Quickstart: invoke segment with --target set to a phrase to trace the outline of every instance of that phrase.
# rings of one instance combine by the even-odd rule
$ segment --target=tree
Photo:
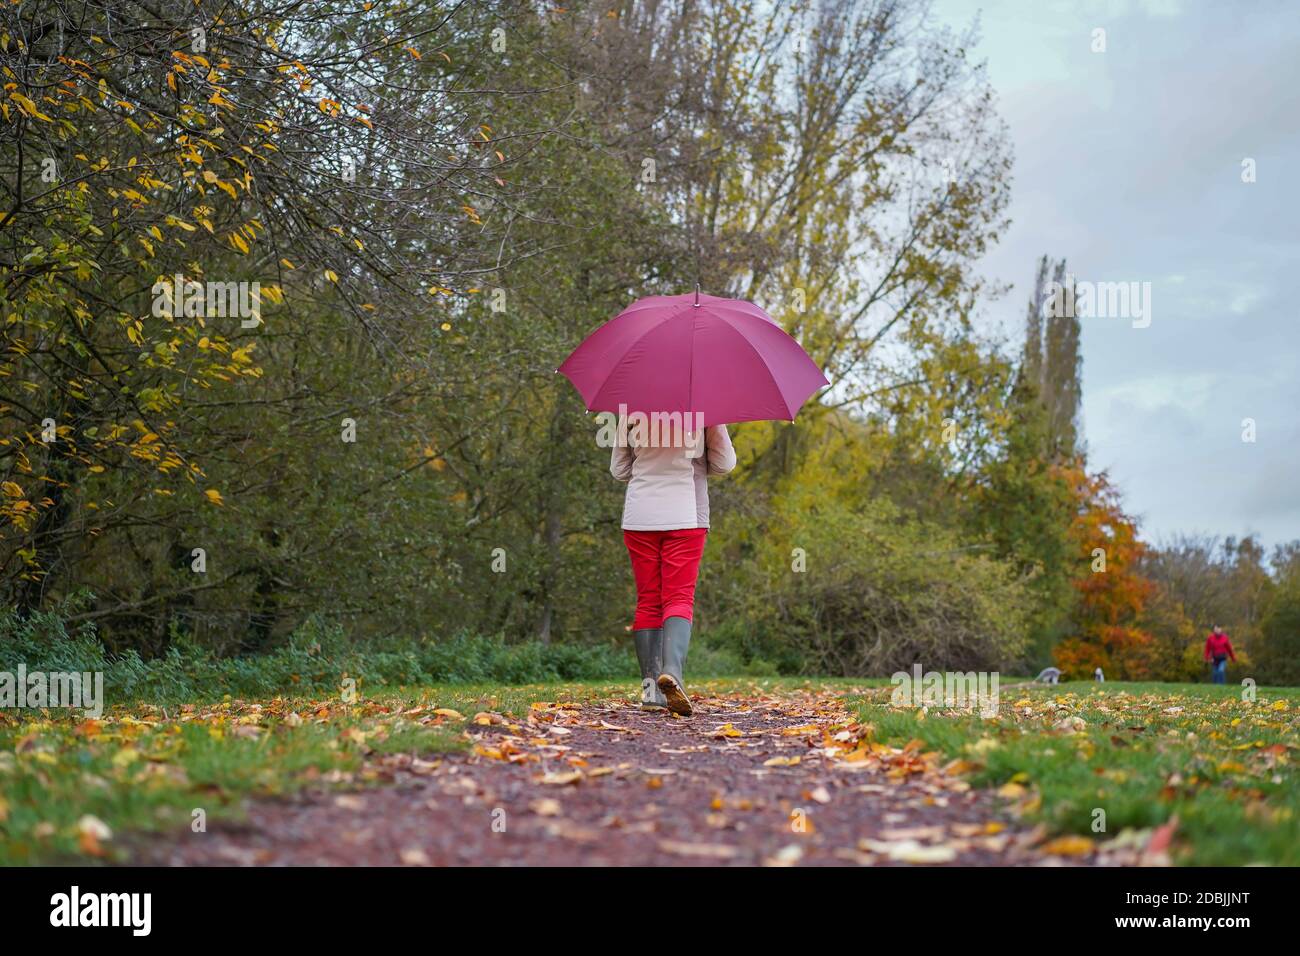
[[[1196,652],[1192,659],[1196,676],[1204,676],[1199,654],[1206,635],[1213,626],[1222,627],[1231,637],[1238,652],[1252,656],[1262,641],[1262,623],[1273,594],[1283,577],[1286,563],[1281,550],[1275,557],[1273,577],[1264,566],[1265,551],[1253,537],[1221,539],[1204,535],[1179,535],[1153,548],[1143,557],[1143,573],[1169,596],[1169,602],[1181,608],[1192,634],[1187,646]]]
[[[1153,584],[1140,573],[1140,561],[1147,548],[1139,539],[1136,522],[1123,512],[1118,493],[1104,473],[1088,474],[1080,464],[1061,467],[1074,492],[1078,509],[1070,532],[1076,546],[1074,584],[1079,593],[1079,604],[1071,624],[1071,634],[1054,649],[1057,665],[1072,678],[1087,678],[1099,665],[1108,677],[1122,679],[1152,679],[1151,635],[1140,627],[1141,616],[1153,594]]]
[[[1079,574],[1078,555],[1079,541],[1075,524],[1078,506],[1075,469],[1057,462],[1046,450],[1054,446],[1049,414],[1022,368],[1014,379],[1005,403],[1007,424],[999,452],[973,476],[966,520],[973,530],[990,540],[1000,556],[1012,561],[1027,580],[1027,586],[1034,599],[1029,624],[1030,666],[1039,667],[1049,658],[1053,645],[1068,633],[1080,594],[1074,584]]]
[[[1264,608],[1254,657],[1259,669],[1258,682],[1287,685],[1300,684],[1300,558],[1300,541],[1276,547],[1272,560],[1276,584],[1269,595]]]
[[[1020,372],[1024,387],[1031,391],[1046,412],[1046,425],[1042,455],[1047,461],[1068,462],[1082,453],[1078,435],[1078,418],[1082,400],[1081,359],[1079,348],[1080,324],[1073,311],[1074,291],[1064,258],[1054,263],[1044,254],[1039,262],[1027,312],[1026,333]]]
[[[51,0],[5,7],[0,14],[6,96],[0,106],[9,146],[0,159],[7,206],[0,214],[0,297],[6,318],[0,362],[3,490],[0,567],[8,601],[29,610],[46,598],[58,575],[71,573],[90,539],[162,526],[178,534],[202,508],[222,507],[228,496],[207,472],[212,462],[239,449],[243,430],[212,427],[222,408],[243,400],[232,386],[259,380],[267,342],[327,305],[349,315],[379,352],[400,353],[415,299],[427,291],[463,298],[490,255],[499,263],[501,216],[486,225],[473,206],[497,194],[501,161],[485,161],[489,96],[469,86],[477,59],[458,75],[442,68],[481,22],[328,4],[204,2],[159,10]],[[241,291],[239,315],[211,305],[232,286]]]

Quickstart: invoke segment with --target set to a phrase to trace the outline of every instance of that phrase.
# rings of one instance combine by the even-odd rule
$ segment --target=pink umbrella
[[[700,294],[699,290],[679,296],[650,296],[637,301],[590,334],[557,369],[574,384],[590,411],[656,413],[702,413],[704,425],[766,420],[791,420],[811,394],[830,383],[803,349],[767,313],[750,302]]]

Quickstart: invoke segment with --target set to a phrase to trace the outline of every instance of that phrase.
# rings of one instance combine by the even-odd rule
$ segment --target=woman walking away
[[[642,678],[641,704],[642,710],[665,708],[676,715],[689,716],[693,711],[684,687],[683,670],[690,640],[698,569],[710,523],[707,476],[728,474],[736,465],[736,456],[725,424],[706,427],[703,443],[681,434],[662,445],[646,441],[638,429],[620,428],[612,453],[610,471],[617,480],[628,482],[622,524],[638,596],[633,624],[635,646]]]
[[[1235,664],[1236,658],[1229,637],[1223,632],[1219,626],[1215,625],[1207,638],[1204,653],[1204,659],[1212,664],[1212,684],[1226,684],[1226,664],[1229,657]]]

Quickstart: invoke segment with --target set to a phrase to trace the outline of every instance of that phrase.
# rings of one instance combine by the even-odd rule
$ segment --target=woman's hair
[[[621,437],[630,448],[654,447],[687,447],[689,441],[703,441],[703,435],[688,440],[681,418],[664,414],[661,418],[658,414],[639,418],[639,427],[635,427],[627,421],[622,422]]]

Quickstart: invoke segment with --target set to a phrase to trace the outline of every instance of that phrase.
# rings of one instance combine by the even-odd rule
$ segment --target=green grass
[[[1196,684],[1118,683],[1072,683],[1053,688],[1009,687],[1003,682],[999,715],[993,719],[889,707],[886,692],[865,694],[858,705],[862,720],[873,724],[878,740],[896,744],[919,738],[929,748],[968,762],[972,784],[994,787],[1015,784],[1029,789],[1020,802],[1028,819],[1046,824],[1053,832],[1077,834],[1103,841],[1127,829],[1146,830],[1178,817],[1173,853],[1176,862],[1195,865],[1300,864],[1300,782],[1296,771],[1300,694],[1296,688],[1259,688],[1254,703],[1242,700],[1242,688]],[[1098,809],[1105,813],[1105,832],[1093,831]],[[1072,717],[1084,721],[1077,731],[1061,724]]]

